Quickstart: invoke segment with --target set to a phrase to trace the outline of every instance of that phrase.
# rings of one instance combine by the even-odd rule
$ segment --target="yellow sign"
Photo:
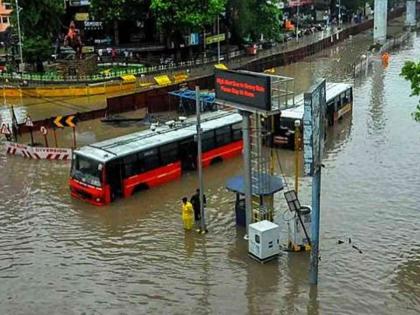
[[[156,81],[159,86],[163,86],[168,85],[172,83],[168,76],[166,75],[162,75],[154,77],[155,82]]]
[[[129,75],[125,75],[121,76],[121,78],[123,81],[130,82],[136,81],[136,77],[134,75],[130,74]]]
[[[94,47],[92,46],[83,46],[82,49],[82,53],[86,54],[89,53],[94,53]]]
[[[88,21],[89,19],[89,13],[76,13],[75,16],[75,21]]]
[[[224,70],[228,70],[228,67],[225,65],[221,63],[219,64],[215,64],[214,68],[215,67],[217,69]]]
[[[188,74],[184,73],[177,73],[179,74],[175,74],[174,77],[175,82],[178,82],[176,83],[184,81],[188,79]]]
[[[55,125],[59,128],[64,128],[64,126],[61,122],[62,116],[58,116],[53,120],[55,121],[53,121]]]
[[[74,128],[76,127],[76,125],[73,120],[74,120],[75,116],[71,115],[72,116],[68,116],[65,121],[65,122],[67,125],[68,126]]]
[[[212,36],[210,36],[205,38],[205,41],[207,45],[214,43],[221,42],[225,40],[225,35],[224,33]]]

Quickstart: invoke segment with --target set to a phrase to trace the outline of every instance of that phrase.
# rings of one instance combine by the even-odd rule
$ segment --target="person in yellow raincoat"
[[[182,218],[185,230],[190,230],[193,228],[194,218],[194,212],[192,204],[188,201],[187,197],[184,197],[182,200]]]

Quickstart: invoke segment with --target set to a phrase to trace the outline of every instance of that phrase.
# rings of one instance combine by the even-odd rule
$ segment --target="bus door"
[[[106,173],[107,171],[107,181],[110,186],[111,194],[111,200],[114,200],[118,198],[122,197],[122,181],[123,177],[121,164],[119,160],[113,160],[107,164]]]
[[[192,137],[179,141],[179,157],[181,161],[181,164],[182,170],[195,170],[197,166],[197,145],[193,137]]]
[[[328,124],[329,126],[333,126],[334,124],[334,118],[335,104],[334,100],[327,103],[327,111],[326,115],[327,115]]]

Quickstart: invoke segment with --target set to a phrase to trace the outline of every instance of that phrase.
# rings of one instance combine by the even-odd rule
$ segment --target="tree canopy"
[[[201,30],[205,27],[210,25],[214,22],[218,15],[224,11],[226,0],[151,0],[151,8],[156,17],[158,26],[163,32],[167,34],[173,32],[173,30],[186,31],[191,31],[196,32]]]
[[[23,51],[24,59],[28,61],[35,61],[37,57],[44,59],[49,57],[52,53],[52,41],[57,35],[61,28],[61,18],[64,13],[64,2],[61,0],[39,0],[35,1],[31,0],[20,0],[19,5],[22,9],[20,16],[21,29],[23,40]],[[17,22],[16,9],[14,6],[12,17],[12,25],[14,25],[13,32],[17,35]]]
[[[411,96],[420,96],[420,62],[417,63],[412,61],[407,61],[404,65],[401,72],[401,76],[402,76],[411,83],[411,88],[412,92]],[[413,116],[415,120],[420,122],[420,104],[418,105],[417,106],[417,111],[413,113]]]

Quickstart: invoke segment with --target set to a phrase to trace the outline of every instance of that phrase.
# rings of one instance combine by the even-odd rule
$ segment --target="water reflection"
[[[371,81],[372,85],[369,112],[370,116],[370,120],[368,123],[368,129],[369,133],[375,134],[379,135],[386,125],[386,120],[384,116],[384,107],[386,106],[386,102],[384,96],[385,82],[385,71],[386,71],[382,65],[377,62],[374,66],[373,76]]]

